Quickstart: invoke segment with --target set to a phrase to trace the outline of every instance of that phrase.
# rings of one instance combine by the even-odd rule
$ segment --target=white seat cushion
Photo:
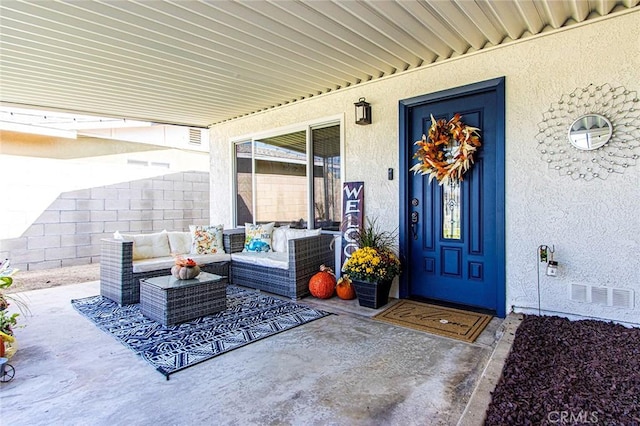
[[[282,269],[288,269],[288,253],[270,252],[241,252],[239,253],[233,253],[231,256],[233,262],[245,263],[257,265],[266,267]]]
[[[168,231],[167,233],[169,241],[170,249],[172,254],[186,254],[190,253],[192,244],[192,239],[191,232],[187,231]]]
[[[133,272],[138,273],[149,272],[164,269],[170,269],[175,263],[175,258],[171,256],[157,258],[140,260],[133,261]],[[199,265],[217,262],[231,261],[231,256],[228,254],[219,254],[197,255],[194,254],[187,257],[194,260]]]
[[[277,252],[287,252],[287,245],[286,230],[291,227],[288,225],[284,225],[273,229],[272,246],[272,251]]]
[[[120,234],[117,230],[114,234],[114,238],[133,242],[133,260],[152,259],[169,256],[171,254],[167,232],[163,232],[146,234]]]
[[[288,246],[289,246],[288,242],[291,240],[308,237],[320,235],[322,228],[310,230],[306,229],[285,229],[286,241],[287,239],[286,246],[288,252]]]

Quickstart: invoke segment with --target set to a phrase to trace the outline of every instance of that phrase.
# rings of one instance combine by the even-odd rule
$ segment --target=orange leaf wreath
[[[420,147],[413,157],[421,160],[411,168],[415,174],[420,173],[424,175],[429,174],[429,183],[435,177],[441,186],[451,180],[463,180],[463,176],[474,162],[474,154],[481,145],[478,128],[465,125],[461,120],[461,115],[457,113],[448,121],[443,119],[437,120],[431,115],[432,124],[429,129],[428,135],[423,135],[422,139],[414,143]]]

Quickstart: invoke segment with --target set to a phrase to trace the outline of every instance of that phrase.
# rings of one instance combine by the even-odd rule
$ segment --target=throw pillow
[[[192,243],[190,252],[193,254],[225,254],[223,243],[223,225],[213,226],[190,225],[189,227],[191,234],[191,241]]]
[[[271,222],[266,224],[257,224],[245,223],[245,246],[243,250],[245,252],[267,252],[272,251],[272,236],[275,222]]]

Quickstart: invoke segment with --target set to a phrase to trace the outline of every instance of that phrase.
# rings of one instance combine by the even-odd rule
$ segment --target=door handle
[[[411,228],[414,241],[418,239],[417,226],[417,225],[419,221],[419,213],[415,211],[414,210],[411,214]]]

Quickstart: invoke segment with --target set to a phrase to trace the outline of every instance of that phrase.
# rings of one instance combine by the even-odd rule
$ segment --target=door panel
[[[421,103],[408,109],[406,134],[409,140],[405,157],[409,159],[409,167],[418,160],[411,159],[416,148],[412,143],[427,133],[431,123],[431,116],[448,120],[456,113],[460,113],[465,124],[480,128],[482,145],[475,157],[475,163],[460,182],[458,188],[440,186],[435,179],[429,184],[429,177],[407,172],[407,195],[405,211],[418,214],[419,220],[405,237],[408,262],[406,270],[407,282],[407,296],[411,298],[425,298],[497,311],[503,310],[498,297],[500,286],[504,285],[500,268],[504,269],[503,257],[497,239],[503,237],[503,230],[496,222],[496,215],[503,207],[503,197],[498,195],[498,190],[503,188],[502,165],[495,154],[504,149],[502,138],[498,137],[497,127],[500,122],[496,91],[484,91],[480,93],[461,94],[448,98]]]

